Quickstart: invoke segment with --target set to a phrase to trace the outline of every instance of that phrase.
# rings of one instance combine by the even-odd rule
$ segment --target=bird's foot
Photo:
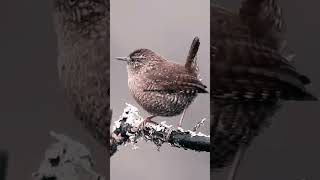
[[[144,129],[146,124],[148,123],[152,123],[157,125],[158,123],[154,121],[150,120],[156,116],[149,116],[147,117],[139,124],[138,128],[139,130],[143,130]]]
[[[186,109],[184,109],[182,113],[181,117],[178,123],[177,128],[178,129],[182,127],[182,123],[186,112]]]
[[[170,138],[171,134],[172,133],[174,129],[173,128],[169,128],[169,130],[166,136],[165,141],[166,142],[168,142]]]

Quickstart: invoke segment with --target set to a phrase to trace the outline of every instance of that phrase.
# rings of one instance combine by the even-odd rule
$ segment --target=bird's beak
[[[116,60],[125,61],[127,62],[131,59],[129,57],[117,57],[115,58]]]

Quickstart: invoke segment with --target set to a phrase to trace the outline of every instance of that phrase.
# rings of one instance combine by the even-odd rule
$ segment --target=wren
[[[152,50],[146,49],[138,49],[129,54],[129,56],[116,58],[117,60],[121,60],[127,62],[128,81],[129,91],[140,106],[152,115],[148,117],[144,121],[151,121],[151,118],[158,116],[170,117],[182,114],[181,118],[178,125],[180,128],[184,115],[185,111],[197,96],[200,93],[208,93],[207,88],[201,81],[199,78],[198,68],[195,57],[200,43],[199,38],[196,37],[193,42],[190,49],[189,55],[185,64],[183,65],[172,62],[169,61]]]

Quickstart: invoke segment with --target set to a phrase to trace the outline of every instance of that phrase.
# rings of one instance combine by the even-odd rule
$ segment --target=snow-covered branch
[[[210,152],[210,136],[203,134],[199,132],[197,134],[194,130],[196,130],[202,123],[203,125],[203,120],[196,125],[193,131],[189,130],[184,130],[180,128],[174,129],[167,125],[163,122],[156,125],[151,123],[147,123],[144,128],[140,129],[138,128],[143,119],[140,115],[137,108],[129,104],[128,103],[121,117],[114,124],[112,133],[110,139],[110,157],[117,151],[118,146],[123,145],[129,143],[135,144],[140,140],[144,140],[152,142],[159,148],[164,143],[168,143],[175,147],[198,151]]]
[[[105,178],[95,172],[93,169],[94,164],[90,153],[86,147],[78,142],[75,141],[64,135],[51,132],[51,136],[55,138],[58,142],[55,143],[50,146],[45,153],[45,157],[43,161],[40,166],[39,170],[33,174],[33,179],[36,180],[52,179],[57,180],[104,180]]]

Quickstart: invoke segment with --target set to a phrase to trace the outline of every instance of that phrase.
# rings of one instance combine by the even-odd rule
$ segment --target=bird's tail
[[[279,49],[283,43],[284,37],[285,28],[285,24],[283,18],[282,10],[279,5],[278,0],[242,0],[240,11],[240,15],[241,19],[245,22],[257,38],[262,38],[268,41],[275,49]]]
[[[198,67],[196,57],[200,44],[200,41],[198,37],[196,37],[194,38],[189,51],[185,65],[185,67],[188,71],[193,73],[198,74]]]

